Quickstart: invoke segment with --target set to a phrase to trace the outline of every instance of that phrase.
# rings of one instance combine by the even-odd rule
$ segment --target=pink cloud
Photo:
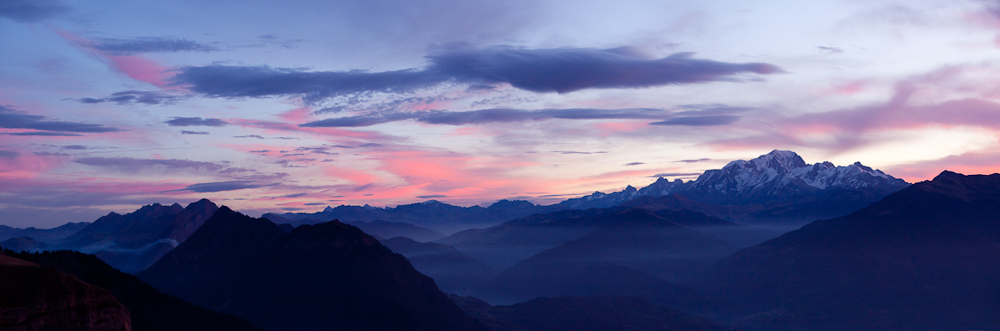
[[[82,48],[89,54],[108,63],[112,69],[125,75],[135,80],[145,82],[164,89],[178,89],[168,85],[165,80],[170,76],[168,68],[154,61],[138,55],[112,55],[94,48],[92,41],[61,29],[52,28],[58,35],[75,45]]]

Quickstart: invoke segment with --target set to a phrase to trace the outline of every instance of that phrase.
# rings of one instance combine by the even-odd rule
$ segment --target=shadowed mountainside
[[[452,295],[451,298],[464,310],[487,325],[492,331],[568,331],[591,330],[597,331],[630,330],[720,331],[724,329],[707,320],[654,304],[638,298],[613,296],[541,298],[508,306],[492,306],[485,302],[472,297],[463,297]]]
[[[777,238],[739,252],[723,260],[704,277],[701,287],[715,294],[717,299],[715,304],[705,308],[705,312],[759,329],[860,330],[962,330],[1000,326],[1000,248],[1000,174],[967,176],[945,171],[931,181],[915,184],[863,209],[843,217],[815,222]]]
[[[132,330],[129,311],[106,290],[83,282],[72,276],[20,259],[8,256],[0,252],[0,319],[0,329],[13,331],[44,330]]]
[[[390,330],[480,330],[485,328],[463,312],[440,291],[431,279],[417,272],[404,257],[394,253],[357,228],[336,221],[312,225],[302,225],[287,233],[266,219],[248,217],[223,207],[185,242],[138,276],[164,291],[203,306],[240,316],[269,330],[325,330],[334,325],[341,329]]]
[[[6,251],[10,255],[67,274],[110,292],[118,302],[126,306],[131,317],[131,326],[133,330],[242,330],[255,331],[260,329],[239,318],[202,308],[161,292],[132,275],[116,270],[93,255],[70,251],[61,251],[37,253],[17,253]]]

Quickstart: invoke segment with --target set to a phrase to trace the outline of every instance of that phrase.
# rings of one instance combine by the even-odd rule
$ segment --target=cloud
[[[4,150],[0,150],[0,157],[12,159],[17,157],[21,154],[15,151]]]
[[[331,72],[310,72],[299,69],[275,68],[264,66],[234,66],[212,65],[201,67],[186,67],[179,69],[179,73],[172,78],[173,85],[181,86],[205,96],[228,98],[285,96],[301,95],[307,101],[315,102],[329,97],[365,92],[403,93],[443,83],[451,78],[431,73],[413,70],[404,70],[374,73],[363,71]]]
[[[262,136],[258,135],[243,135],[239,136],[232,136],[235,138],[251,138],[262,139],[266,139]]]
[[[413,120],[423,123],[432,124],[457,125],[533,121],[549,119],[576,119],[580,120],[597,119],[662,119],[671,117],[670,112],[660,109],[650,109],[641,108],[637,109],[552,109],[534,110],[512,109],[487,109],[459,112],[439,110],[408,113],[395,113],[365,116],[354,116],[326,119],[302,124],[301,127],[360,127],[405,120]]]
[[[566,93],[591,88],[641,88],[677,84],[684,84],[734,79],[734,75],[744,73],[771,74],[781,72],[779,67],[764,63],[729,63],[692,58],[693,53],[679,53],[659,59],[649,59],[626,47],[610,49],[579,48],[536,49],[498,48],[457,50],[427,56],[433,63],[429,71],[442,73],[464,82],[486,84],[507,83],[517,88],[530,91]]]
[[[699,173],[695,172],[696,173],[659,173],[648,177],[654,178],[667,177],[682,177],[697,176],[702,174],[703,173]]]
[[[16,21],[27,23],[37,22],[55,16],[65,13],[69,10],[59,1],[55,0],[5,0],[0,2],[0,17],[4,17]]]
[[[86,146],[80,145],[66,145],[68,146],[63,146],[62,149],[79,150],[83,150],[90,149]]]
[[[200,131],[193,131],[183,130],[182,129],[181,134],[188,135],[208,135],[209,133],[210,132]]]
[[[0,133],[6,135],[27,136],[83,136],[79,134],[62,133],[54,132],[41,132],[35,131],[37,132],[26,132],[4,133]]]
[[[741,117],[734,115],[714,115],[712,116],[685,116],[677,117],[662,121],[650,123],[652,125],[670,125],[693,126],[714,126],[731,124],[739,119]]]
[[[690,159],[674,161],[674,162],[681,163],[696,163],[701,162],[710,161],[713,159],[706,158],[703,158],[699,159]]]
[[[181,68],[172,79],[172,84],[209,97],[233,98],[252,97],[301,96],[308,102],[316,102],[331,97],[371,92],[394,93],[406,93],[450,82],[482,87],[505,84],[524,90],[542,93],[554,92],[567,93],[585,89],[639,88],[718,81],[736,81],[741,74],[771,74],[783,72],[778,66],[764,63],[731,63],[693,58],[691,53],[679,53],[659,59],[648,58],[626,48],[604,49],[584,48],[532,49],[506,47],[496,47],[483,49],[453,49],[428,55],[431,64],[425,68],[382,72],[354,71],[307,71],[302,69],[261,66],[236,66],[214,65],[198,67],[192,66]]]
[[[817,49],[824,52],[829,53],[842,53],[844,52],[841,48],[828,46],[817,46]]]
[[[633,166],[645,164],[646,163],[640,162],[631,162],[624,165],[625,166]]]
[[[144,53],[160,53],[183,52],[210,52],[219,50],[216,47],[185,39],[157,37],[135,37],[131,38],[101,38],[92,40],[87,46],[98,50],[110,55],[121,56],[134,55]]]
[[[0,128],[19,129],[30,129],[60,133],[65,132],[92,133],[119,132],[123,130],[96,124],[92,124],[62,121],[52,121],[43,116],[24,114],[0,105]]]
[[[157,168],[169,170],[189,169],[194,170],[221,171],[228,167],[216,163],[175,159],[139,159],[123,157],[86,157],[73,160],[75,163],[92,166],[113,168],[126,173],[135,173],[141,170],[151,168]]]
[[[188,191],[200,193],[221,192],[262,187],[268,185],[257,184],[252,181],[226,181],[224,182],[214,182],[193,184],[189,185],[183,189],[168,191],[166,192],[183,191]]]
[[[425,195],[417,196],[417,198],[422,199],[428,199],[445,198],[449,196],[445,195],[436,194],[434,195]]]
[[[157,105],[162,104],[167,105],[172,104],[179,100],[185,99],[186,97],[160,92],[152,91],[136,91],[132,90],[113,93],[109,97],[101,98],[82,98],[77,100],[82,103],[92,104],[110,102],[122,105],[131,104],[136,104]]]
[[[163,122],[171,126],[208,126],[219,127],[228,125],[228,123],[220,119],[212,118],[190,117],[172,117],[170,121]]]

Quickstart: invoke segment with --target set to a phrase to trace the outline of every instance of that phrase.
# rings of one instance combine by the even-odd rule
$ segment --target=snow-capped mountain
[[[863,165],[859,162],[846,166],[836,166],[829,162],[818,163],[810,165],[794,152],[776,150],[749,161],[739,160],[731,162],[721,169],[706,171],[690,185],[687,195],[702,201],[715,203],[740,204],[772,202],[804,195],[812,195],[847,190],[871,190],[881,195],[897,191],[910,185],[904,181]]]
[[[824,196],[846,191],[859,190],[870,192],[872,196],[884,196],[910,185],[904,181],[863,165],[859,162],[846,166],[837,166],[829,162],[808,164],[798,155],[791,151],[776,150],[754,159],[732,161],[721,169],[707,170],[695,180],[686,182],[679,179],[672,181],[662,178],[647,186],[639,189],[629,186],[623,191],[608,193],[596,192],[587,196],[566,200],[557,206],[574,209],[603,208],[617,205],[636,198],[662,196],[678,193],[705,203],[742,205],[794,200],[809,197]]]

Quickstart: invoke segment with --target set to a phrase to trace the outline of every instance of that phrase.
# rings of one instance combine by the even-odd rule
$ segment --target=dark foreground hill
[[[344,330],[484,330],[484,326],[464,313],[440,291],[431,279],[417,272],[404,257],[390,251],[373,238],[355,227],[336,222],[300,226],[287,233],[266,219],[248,217],[223,207],[186,241],[138,276],[164,291],[203,306],[240,316],[268,330],[327,330],[333,328]]]
[[[127,312],[131,317],[131,330],[238,330],[259,331],[260,329],[237,317],[223,314],[194,305],[161,292],[132,275],[116,270],[93,255],[70,251],[63,251],[36,253],[15,253],[8,250],[7,254],[39,265],[47,270],[64,274],[69,278],[82,280],[93,286],[109,292],[119,302],[127,308]],[[26,287],[26,283],[16,283],[0,282],[6,285]],[[42,328],[49,330],[72,330],[76,328]]]
[[[915,184],[863,209],[843,217],[815,222],[777,238],[737,253],[719,262],[703,280],[702,287],[715,293],[718,302],[705,310],[754,329],[771,330],[962,330],[997,327],[1000,323],[1000,174],[967,176],[945,171],[931,181]]]
[[[8,256],[0,251],[0,311],[0,330],[92,330],[96,331],[113,330],[132,330],[130,320],[129,311],[106,290],[83,282],[72,276],[20,259]]]

